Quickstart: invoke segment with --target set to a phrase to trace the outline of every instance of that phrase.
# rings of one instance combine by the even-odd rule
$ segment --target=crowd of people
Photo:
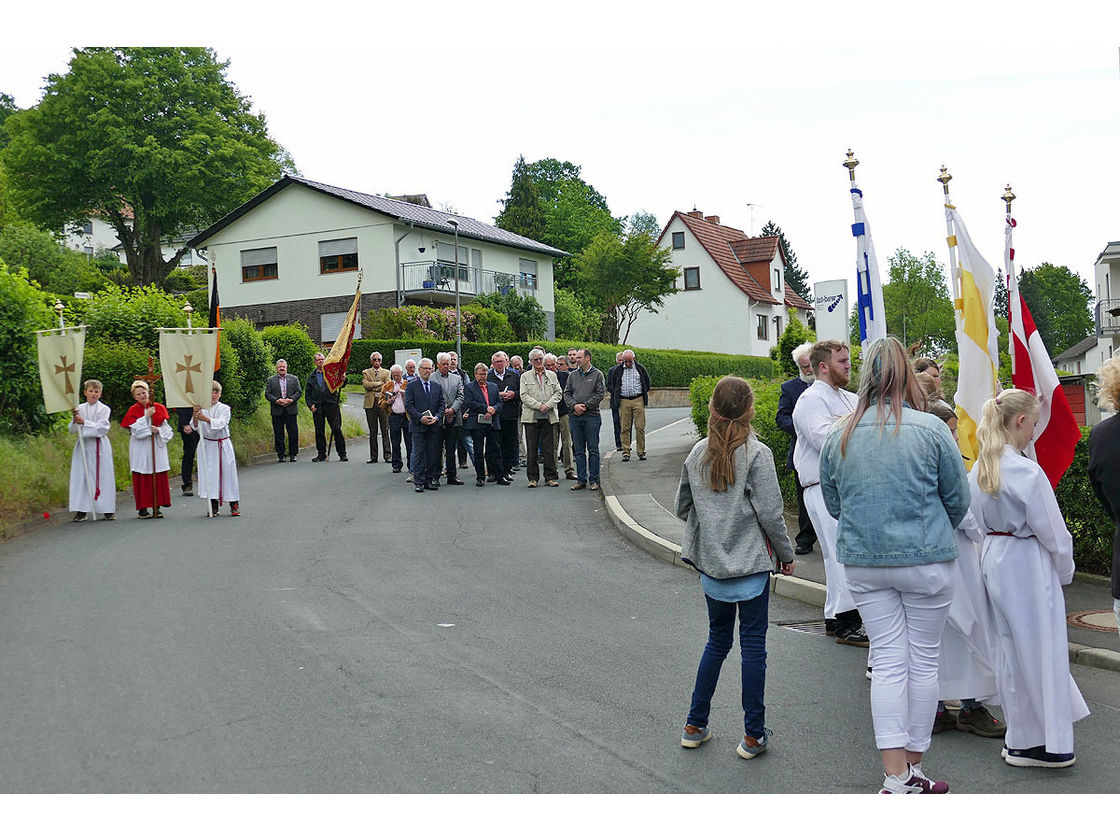
[[[694,749],[713,738],[708,724],[712,694],[739,620],[744,731],[736,753],[746,760],[766,752],[773,734],[765,724],[766,631],[770,573],[791,574],[796,558],[820,541],[826,575],[826,631],[842,643],[869,647],[870,711],[884,775],[880,793],[947,793],[950,785],[927,775],[921,763],[935,733],[950,727],[1003,741],[1001,760],[1016,767],[1063,768],[1075,764],[1073,723],[1090,713],[1069,671],[1063,585],[1073,580],[1073,544],[1049,481],[1038,464],[1023,454],[1031,442],[1042,405],[1032,393],[1006,389],[985,403],[977,434],[978,463],[967,473],[957,443],[956,418],[941,392],[940,369],[931,359],[911,360],[900,342],[891,337],[871,344],[864,356],[858,394],[847,391],[851,367],[848,345],[834,340],[803,345],[792,351],[800,376],[783,384],[777,422],[792,437],[788,458],[799,484],[799,529],[794,542],[787,533],[772,452],[752,434],[753,398],[749,384],[732,376],[722,378],[711,395],[709,435],[686,458],[677,493],[676,514],[687,521],[681,556],[698,570],[709,617],[709,638],[702,654],[680,745]],[[1120,513],[1120,418],[1119,414],[1096,427],[1090,439],[1090,479],[1114,522]],[[1100,372],[1102,403],[1120,409],[1120,359],[1113,359]],[[1118,598],[1120,525],[1114,542],[1113,597]],[[983,703],[999,704],[1007,721],[996,720]],[[949,698],[961,700],[956,716],[944,704]]]

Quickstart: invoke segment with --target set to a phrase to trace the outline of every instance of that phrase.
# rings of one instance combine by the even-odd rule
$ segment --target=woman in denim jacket
[[[820,459],[820,482],[826,506],[839,523],[837,554],[871,643],[872,676],[871,705],[875,734],[886,774],[881,793],[947,793],[948,784],[926,778],[921,767],[922,755],[929,746],[938,697],[938,666],[940,641],[953,594],[951,567],[958,557],[954,531],[969,509],[969,488],[959,451],[945,423],[922,411],[926,401],[901,342],[890,336],[873,343],[865,353],[856,411],[828,433]]]
[[[767,749],[771,732],[764,724],[765,638],[768,621],[769,572],[775,569],[772,554],[776,555],[783,575],[793,573],[794,555],[783,517],[784,507],[771,451],[754,437],[750,426],[755,398],[747,381],[728,375],[718,382],[709,401],[709,436],[696,444],[685,461],[675,502],[676,515],[686,521],[681,555],[699,571],[709,617],[709,637],[699,665],[689,714],[680,745],[695,749],[711,737],[708,725],[710,705],[722,665],[732,646],[736,612],[739,619],[744,720],[744,736],[737,749],[738,756],[750,760]]]

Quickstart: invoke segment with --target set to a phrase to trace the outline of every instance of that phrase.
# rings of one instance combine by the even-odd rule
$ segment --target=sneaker
[[[916,783],[922,788],[921,793],[932,794],[947,794],[949,790],[948,782],[931,780],[925,775],[920,763],[909,765],[911,775],[910,784]]]
[[[144,508],[138,510],[138,517],[143,519],[147,519],[151,518],[151,514],[150,509]]]
[[[116,518],[115,513],[107,513],[103,515],[103,519],[110,521],[114,521]]]
[[[936,713],[931,734],[937,734],[943,731],[953,729],[957,727],[957,722],[955,717],[952,712],[947,709]]]
[[[638,456],[639,461],[645,461],[647,457],[645,453],[640,453]]]
[[[869,664],[866,669],[865,676],[868,681],[872,680],[873,676],[872,668]]]
[[[621,460],[627,463],[630,459],[630,454],[628,453],[624,453]]]
[[[836,634],[836,618],[827,618],[824,620],[825,628],[825,635],[834,637]]]
[[[153,510],[152,518],[164,518],[164,514],[160,510],[159,506],[156,506]]]
[[[591,481],[588,488],[592,491],[596,491],[600,489],[599,483],[596,481]]]
[[[72,522],[84,522],[87,518],[87,512],[76,512],[73,517]]]
[[[768,749],[769,741],[772,731],[768,728],[764,726],[764,732],[761,738],[756,738],[745,735],[736,749],[737,754],[744,759],[751,759],[759,755]]]
[[[235,517],[240,516],[239,506],[239,502],[235,501],[230,503],[230,515]]]
[[[836,635],[836,643],[864,648],[869,648],[869,640],[862,626],[843,630],[838,629]]]
[[[1005,747],[1001,754],[1008,765],[1020,767],[1063,768],[1072,766],[1076,763],[1074,753],[1062,754],[1055,754],[1047,752],[1044,746],[1038,746],[1026,749],[1009,749]]]
[[[697,748],[712,737],[709,727],[704,727],[697,733],[689,733],[686,728],[683,732],[681,738],[681,746],[687,748]]]
[[[970,711],[961,710],[956,719],[956,729],[983,737],[1004,737],[1007,728],[1005,723],[994,718],[986,708],[981,705]]]
[[[193,497],[193,484],[188,484],[182,485],[182,495],[186,497]]]

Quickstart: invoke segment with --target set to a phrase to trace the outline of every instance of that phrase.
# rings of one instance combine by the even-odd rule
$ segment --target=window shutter
[[[332,342],[337,339],[345,323],[348,311],[332,313],[325,313],[320,316],[321,322],[321,342]],[[361,339],[361,318],[355,321],[354,339]]]
[[[276,247],[241,251],[241,263],[242,267],[274,264],[278,263]]]
[[[352,238],[322,241],[318,243],[320,257],[338,256],[342,255],[358,253],[357,242],[357,237]]]

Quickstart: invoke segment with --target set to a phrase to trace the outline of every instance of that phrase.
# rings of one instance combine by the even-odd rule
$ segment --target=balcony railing
[[[459,265],[459,296],[472,296],[497,292],[504,294],[513,293],[537,297],[537,276],[527,274],[511,274]],[[426,292],[455,294],[455,265],[440,262],[428,261],[402,264],[402,288],[405,293]]]
[[[1096,326],[1098,335],[1120,333],[1120,299],[1106,299],[1098,302],[1095,314]]]

